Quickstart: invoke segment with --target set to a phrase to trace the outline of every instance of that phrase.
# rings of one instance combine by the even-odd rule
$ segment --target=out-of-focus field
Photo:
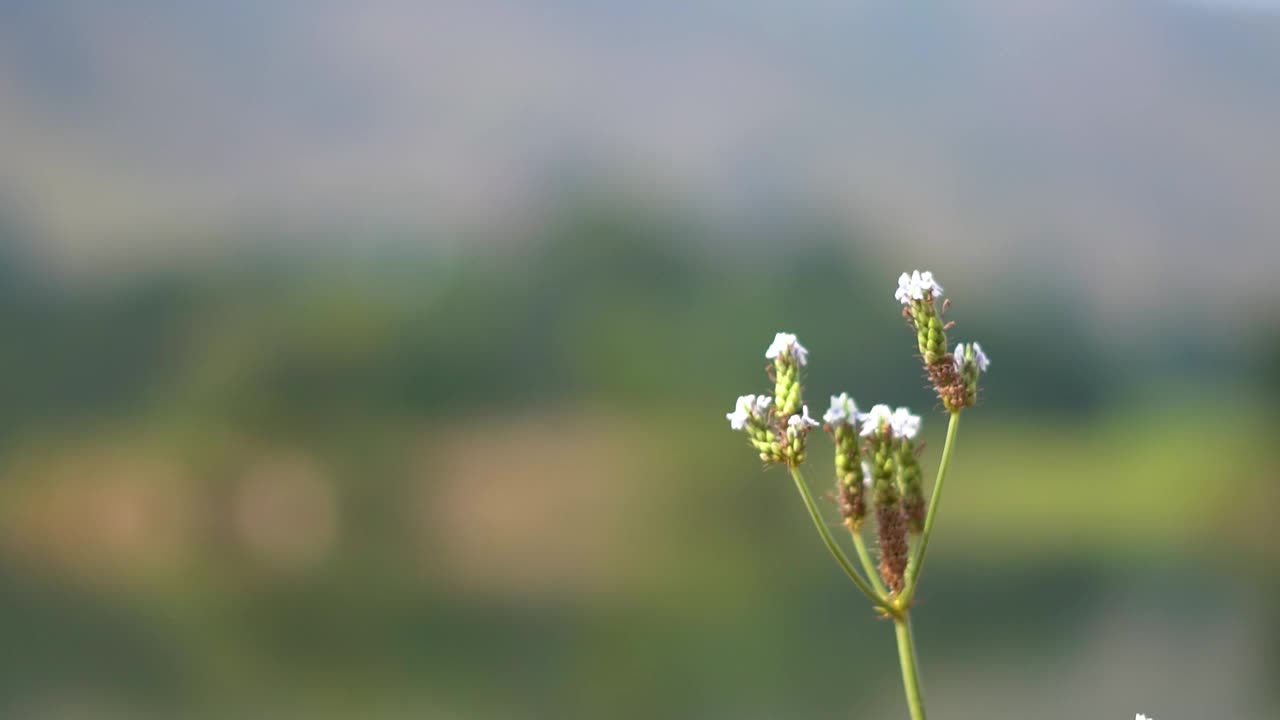
[[[765,469],[723,418],[739,394],[767,392],[764,351],[776,331],[796,332],[812,354],[805,378],[812,416],[838,392],[923,413],[930,480],[945,429],[892,293],[902,270],[932,270],[952,301],[950,343],[978,341],[993,360],[979,406],[966,414],[913,619],[927,705],[934,720],[1274,719],[1280,716],[1280,495],[1274,439],[1280,431],[1280,144],[1280,2],[1269,0],[1046,0],[979,3],[393,0],[336,3],[0,1],[0,718],[22,720],[209,719],[748,720],[906,717],[891,633],[827,557],[785,472]],[[816,434],[806,472],[816,492],[832,486],[830,444]]]
[[[846,717],[855,701],[873,716],[893,715],[900,700],[890,635],[828,561],[782,471],[764,471],[722,418],[736,392],[764,388],[762,349],[777,326],[799,327],[813,354],[808,397],[820,407],[827,393],[849,388],[864,405],[894,399],[925,412],[930,477],[944,430],[889,297],[893,276],[818,250],[794,259],[794,282],[818,295],[803,311],[786,311],[787,287],[762,284],[768,262],[709,270],[643,242],[549,250],[517,269],[485,263],[453,270],[345,262],[283,274],[266,266],[192,277],[176,274],[75,291],[10,283],[8,364],[31,382],[14,382],[0,471],[0,695],[18,717],[214,716],[646,717]],[[999,308],[954,316],[979,328],[994,361],[983,404],[965,416],[916,620],[931,701],[949,717],[1017,717],[1033,704],[1047,717],[1102,716],[1119,706],[1264,717],[1277,652],[1275,491],[1267,468],[1273,420],[1254,375],[1131,371],[1125,345],[1105,346],[1065,319],[1046,328],[1092,350],[1094,365],[1053,364],[1030,325],[1001,321]],[[819,438],[807,469],[815,488],[829,486],[830,447]],[[755,289],[742,296],[730,276]]]

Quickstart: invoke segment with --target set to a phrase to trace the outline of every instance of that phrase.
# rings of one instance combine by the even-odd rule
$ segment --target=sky
[[[302,239],[388,227],[423,229],[424,242],[464,232],[471,238],[509,238],[581,188],[644,196],[695,210],[732,226],[782,214],[826,218],[889,254],[929,254],[948,266],[1052,267],[1108,298],[1142,302],[1170,287],[1232,303],[1258,301],[1257,269],[1280,262],[1279,146],[1272,141],[1280,116],[1280,18],[1225,10],[1226,3],[1059,1],[916,6],[873,2],[505,2],[490,0],[331,2],[16,2],[0,2],[0,187],[0,209],[52,263],[88,271],[219,252],[236,236],[265,226]]]

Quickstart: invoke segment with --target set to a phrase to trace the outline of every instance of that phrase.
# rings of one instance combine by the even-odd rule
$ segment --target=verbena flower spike
[[[830,408],[823,416],[824,426],[831,435],[835,444],[834,458],[836,482],[836,496],[838,505],[846,526],[852,533],[859,530],[866,515],[866,505],[864,483],[864,465],[858,435],[858,412],[855,402],[846,392],[838,396],[832,396]]]
[[[801,472],[809,432],[818,425],[804,403],[802,374],[810,355],[794,334],[778,332],[764,355],[773,362],[767,368],[774,395],[741,395],[726,417],[732,429],[743,432],[763,463],[786,465],[822,541],[845,574],[882,615],[894,621],[907,704],[913,720],[926,719],[916,663],[910,613],[955,442],[961,411],[978,403],[980,379],[991,363],[978,343],[959,344],[949,352],[946,332],[953,324],[942,320],[950,301],[939,303],[944,291],[930,271],[901,274],[895,297],[903,306],[903,314],[916,336],[918,354],[950,421],[930,498],[926,502],[920,458],[925,447],[917,439],[923,421],[906,408],[879,404],[862,414],[848,392],[831,396],[829,408],[822,414],[822,426],[834,442],[834,498],[863,570],[859,572],[833,536]],[[862,534],[873,515],[879,562],[874,562]]]

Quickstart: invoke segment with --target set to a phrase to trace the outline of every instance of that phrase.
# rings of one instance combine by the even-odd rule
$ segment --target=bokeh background
[[[994,360],[981,406],[966,416],[915,620],[927,700],[935,718],[1275,718],[1280,704],[1280,504],[1274,444],[1280,398],[1280,2],[1067,0],[960,2],[458,0],[341,2],[0,0],[0,716],[18,718],[904,718],[892,634],[828,560],[784,472],[763,470],[723,418],[737,394],[765,390],[763,352],[776,330],[795,330],[813,353],[807,393],[816,408],[834,391],[923,411],[935,466],[942,423],[891,295],[901,269],[933,269],[954,300],[955,340],[979,339]],[[828,485],[829,445],[818,440],[809,480]]]

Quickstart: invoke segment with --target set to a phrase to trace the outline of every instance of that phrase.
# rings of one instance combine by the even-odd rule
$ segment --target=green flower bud
[[[921,469],[916,454],[916,446],[911,439],[903,438],[898,441],[896,460],[898,472],[898,485],[903,499],[902,504],[909,530],[914,534],[918,534],[922,531],[926,512],[926,502],[923,492],[923,483]]]

